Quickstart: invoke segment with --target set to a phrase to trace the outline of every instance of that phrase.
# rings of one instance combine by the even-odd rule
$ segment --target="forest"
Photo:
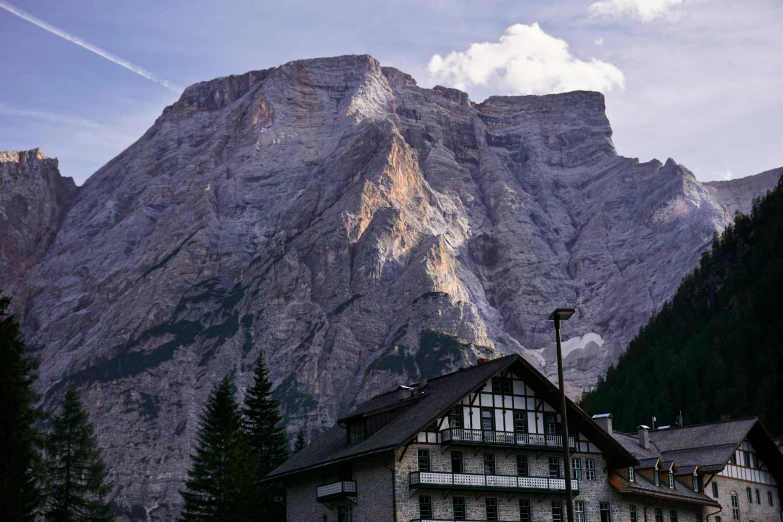
[[[641,423],[648,424],[655,415],[659,424],[673,424],[681,411],[686,424],[717,421],[727,415],[732,418],[758,416],[774,438],[783,433],[783,422],[779,401],[783,393],[783,312],[775,307],[783,303],[783,177],[774,189],[761,199],[755,199],[750,216],[736,213],[734,223],[714,239],[711,249],[703,253],[699,265],[685,277],[672,299],[640,330],[616,365],[611,367],[595,388],[581,396],[580,405],[591,414],[613,413],[617,429],[629,431]]]

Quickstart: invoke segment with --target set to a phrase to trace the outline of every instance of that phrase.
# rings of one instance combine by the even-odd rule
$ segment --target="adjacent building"
[[[517,354],[493,360],[373,397],[267,476],[286,483],[287,522],[565,521],[565,479],[558,388]],[[716,431],[711,442],[727,447],[723,453],[688,445],[685,428],[671,429],[659,440],[660,432],[641,429],[637,436],[612,431],[611,414],[592,418],[568,400],[566,409],[570,433],[567,439],[573,471],[572,484],[576,522],[677,522],[681,520],[727,522],[726,500],[733,502],[732,492],[744,492],[733,481],[758,479],[759,499],[771,493],[773,505],[754,504],[740,509],[740,520],[780,521],[780,501],[775,480],[780,478],[781,461],[766,457],[767,443],[775,445],[756,420],[737,421],[741,427]],[[732,450],[753,452],[757,474],[748,475],[730,463]],[[711,484],[719,484],[718,497],[711,495]],[[728,448],[730,441],[740,438],[735,448]],[[724,453],[728,456],[722,467],[717,466]],[[761,455],[764,469],[757,467]],[[755,485],[750,488],[755,502]]]

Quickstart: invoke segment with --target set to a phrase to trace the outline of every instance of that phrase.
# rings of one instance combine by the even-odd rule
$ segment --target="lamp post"
[[[564,378],[560,330],[560,325],[561,321],[567,320],[575,313],[575,309],[565,308],[559,308],[550,314],[549,319],[554,321],[556,336],[557,355],[559,386],[561,398],[562,436],[564,463],[566,498],[567,522],[574,522],[572,490],[571,481],[572,472],[568,438],[569,440],[566,404],[566,396],[564,384]]]

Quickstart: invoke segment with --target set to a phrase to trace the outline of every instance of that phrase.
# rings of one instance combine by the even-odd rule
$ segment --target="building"
[[[642,489],[649,490],[651,474],[655,473],[664,485],[672,476],[684,485],[691,484],[694,491],[704,492],[717,504],[714,509],[695,514],[694,520],[766,522],[778,522],[783,520],[780,494],[777,484],[783,476],[783,458],[774,441],[756,418],[742,419],[679,427],[669,427],[652,431],[641,425],[635,435],[613,432],[611,415],[602,415],[595,418],[641,463],[636,467],[637,485],[640,494],[646,494]],[[621,475],[610,477],[611,486],[619,491],[633,489],[634,485]],[[639,487],[642,480],[644,487]]]
[[[267,479],[284,481],[289,522],[391,522],[520,520],[561,522],[565,520],[561,417],[558,388],[521,357],[513,354],[371,398],[269,475]],[[650,456],[628,437],[611,432],[611,416],[593,420],[571,401],[566,402],[572,463],[575,516],[576,522],[676,522],[719,511],[721,503],[692,485],[693,470],[663,457],[651,445]],[[704,475],[698,469],[695,474],[701,481]]]

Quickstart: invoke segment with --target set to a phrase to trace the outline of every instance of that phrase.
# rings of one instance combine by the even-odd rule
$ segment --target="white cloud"
[[[599,46],[602,46],[604,42],[602,37],[600,37],[594,41],[595,44]]]
[[[660,17],[670,16],[681,6],[685,3],[685,0],[599,0],[589,5],[589,12],[593,15],[599,15],[620,17],[625,16],[636,18],[644,22],[649,22]]]
[[[543,94],[582,90],[610,91],[615,88],[624,89],[624,74],[614,65],[593,58],[588,61],[580,60],[571,54],[565,41],[549,35],[535,23],[531,25],[516,24],[508,28],[498,42],[472,43],[466,51],[454,51],[443,57],[436,53],[431,59],[427,67],[434,81],[464,90],[473,85],[489,87],[510,94]]]
[[[728,181],[732,179],[733,177],[733,173],[729,170],[725,171],[727,172],[715,172],[714,175],[717,178],[724,181]]]

